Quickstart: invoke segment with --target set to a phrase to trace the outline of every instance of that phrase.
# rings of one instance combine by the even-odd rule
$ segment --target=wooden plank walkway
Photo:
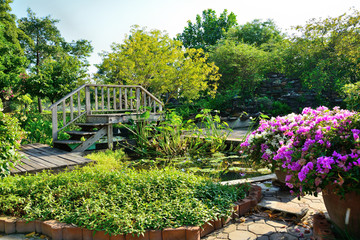
[[[249,130],[247,129],[237,129],[235,130],[230,131],[226,130],[220,130],[221,133],[225,135],[226,134],[228,134],[226,141],[226,142],[231,143],[239,144],[244,141],[246,136],[249,132]],[[187,131],[185,131],[182,136],[187,137],[194,137]],[[203,138],[203,136],[200,136],[200,138]],[[211,130],[210,131],[211,133]]]
[[[44,170],[54,170],[58,171],[67,168],[72,168],[79,165],[81,166],[92,162],[92,160],[81,157],[80,155],[53,148],[47,145],[37,143],[33,144],[22,145],[22,148],[20,152],[25,157],[21,159],[21,164],[18,164],[15,168],[11,170],[11,174],[22,174],[27,172],[32,173],[38,172]]]

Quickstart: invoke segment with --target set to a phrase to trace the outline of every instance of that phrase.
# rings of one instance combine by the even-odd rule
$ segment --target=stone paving
[[[296,217],[296,215],[286,214],[283,212],[274,210],[272,211],[258,207],[246,216],[240,217],[223,228],[216,231],[202,238],[204,240],[221,240],[225,239],[232,240],[298,240],[312,239],[312,215],[320,211],[326,213],[326,211],[321,194],[317,197],[308,195],[299,200],[295,197],[291,196],[287,190],[282,190],[278,187],[273,186],[270,181],[263,183],[254,183],[262,187],[263,201],[274,202],[279,202],[286,203],[287,208],[293,208],[295,213],[298,209],[308,209],[307,213],[301,220]]]

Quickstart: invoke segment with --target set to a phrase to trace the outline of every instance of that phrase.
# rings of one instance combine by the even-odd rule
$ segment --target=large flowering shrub
[[[291,188],[291,191],[299,196],[306,194],[316,194],[330,184],[334,184],[339,187],[337,189],[338,194],[342,195],[353,190],[360,191],[360,116],[358,113],[340,109],[336,106],[332,111],[325,107],[320,107],[316,109],[305,108],[300,115],[292,114],[282,117],[273,118],[269,120],[262,120],[258,129],[252,132],[241,145],[241,152],[247,155],[249,159],[262,163],[272,168],[280,168],[287,172],[286,181],[287,186]]]

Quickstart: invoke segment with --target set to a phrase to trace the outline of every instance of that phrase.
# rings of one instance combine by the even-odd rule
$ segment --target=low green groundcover
[[[104,230],[111,234],[124,234],[131,233],[140,234],[149,229],[159,229],[189,225],[199,226],[208,221],[215,218],[229,215],[232,203],[245,197],[248,186],[223,186],[208,179],[168,168],[161,170],[156,169],[139,171],[125,169],[118,171],[105,171],[93,167],[75,170],[70,172],[63,172],[56,175],[46,172],[34,175],[8,177],[1,180],[0,185],[0,214],[16,216],[31,220],[39,219],[43,220],[54,219],[98,231]]]

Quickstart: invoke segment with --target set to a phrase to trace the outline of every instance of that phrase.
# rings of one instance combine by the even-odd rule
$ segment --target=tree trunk
[[[42,98],[38,97],[38,109],[39,113],[42,113],[42,106],[41,99]]]
[[[36,68],[37,76],[39,76],[39,72],[40,60],[40,52],[38,51],[36,51]],[[38,109],[39,113],[42,113],[42,106],[41,99],[42,98],[38,97]],[[38,34],[37,36],[36,47],[38,46],[39,38]]]

